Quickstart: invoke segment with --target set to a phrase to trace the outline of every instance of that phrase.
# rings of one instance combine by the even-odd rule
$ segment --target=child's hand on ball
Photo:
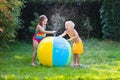
[[[57,32],[56,31],[52,31],[53,34]]]
[[[67,41],[71,41],[71,39],[67,39]]]

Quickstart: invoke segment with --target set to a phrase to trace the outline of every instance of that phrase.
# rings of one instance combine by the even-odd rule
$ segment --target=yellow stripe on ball
[[[41,64],[49,66],[52,66],[52,56],[53,42],[53,37],[48,37],[46,38],[40,42],[40,44],[38,46],[39,49],[37,49],[37,53],[39,53],[38,56],[38,58],[41,63]],[[44,46],[44,47],[43,48],[43,46]],[[48,53],[49,53],[49,54],[48,55]]]

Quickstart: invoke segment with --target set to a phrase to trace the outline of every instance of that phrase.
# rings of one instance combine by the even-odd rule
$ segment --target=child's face
[[[71,30],[72,28],[70,24],[65,24],[65,29],[67,30]]]
[[[42,25],[45,26],[46,25],[48,20],[46,19],[45,18],[42,22]]]

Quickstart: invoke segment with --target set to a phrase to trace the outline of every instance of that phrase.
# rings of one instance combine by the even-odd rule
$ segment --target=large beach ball
[[[41,64],[45,65],[46,66],[64,66],[68,64],[70,60],[71,56],[71,47],[67,40],[63,38],[59,37],[47,37],[45,38],[39,43],[37,51],[38,58]]]

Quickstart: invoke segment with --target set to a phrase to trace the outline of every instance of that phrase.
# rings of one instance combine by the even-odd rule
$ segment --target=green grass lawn
[[[33,50],[32,45],[32,43],[19,42],[12,44],[10,49],[5,51],[0,51],[0,80],[39,80],[78,80],[120,80],[120,42],[116,42],[107,40],[103,40],[92,39],[88,40],[84,40],[84,54],[81,55],[81,66],[79,67],[70,67],[69,65],[65,67],[50,67],[40,66],[39,63],[38,59],[36,57],[36,63],[39,65],[34,67],[30,65],[31,63],[31,58]],[[71,62],[72,64],[72,60],[71,58]]]

